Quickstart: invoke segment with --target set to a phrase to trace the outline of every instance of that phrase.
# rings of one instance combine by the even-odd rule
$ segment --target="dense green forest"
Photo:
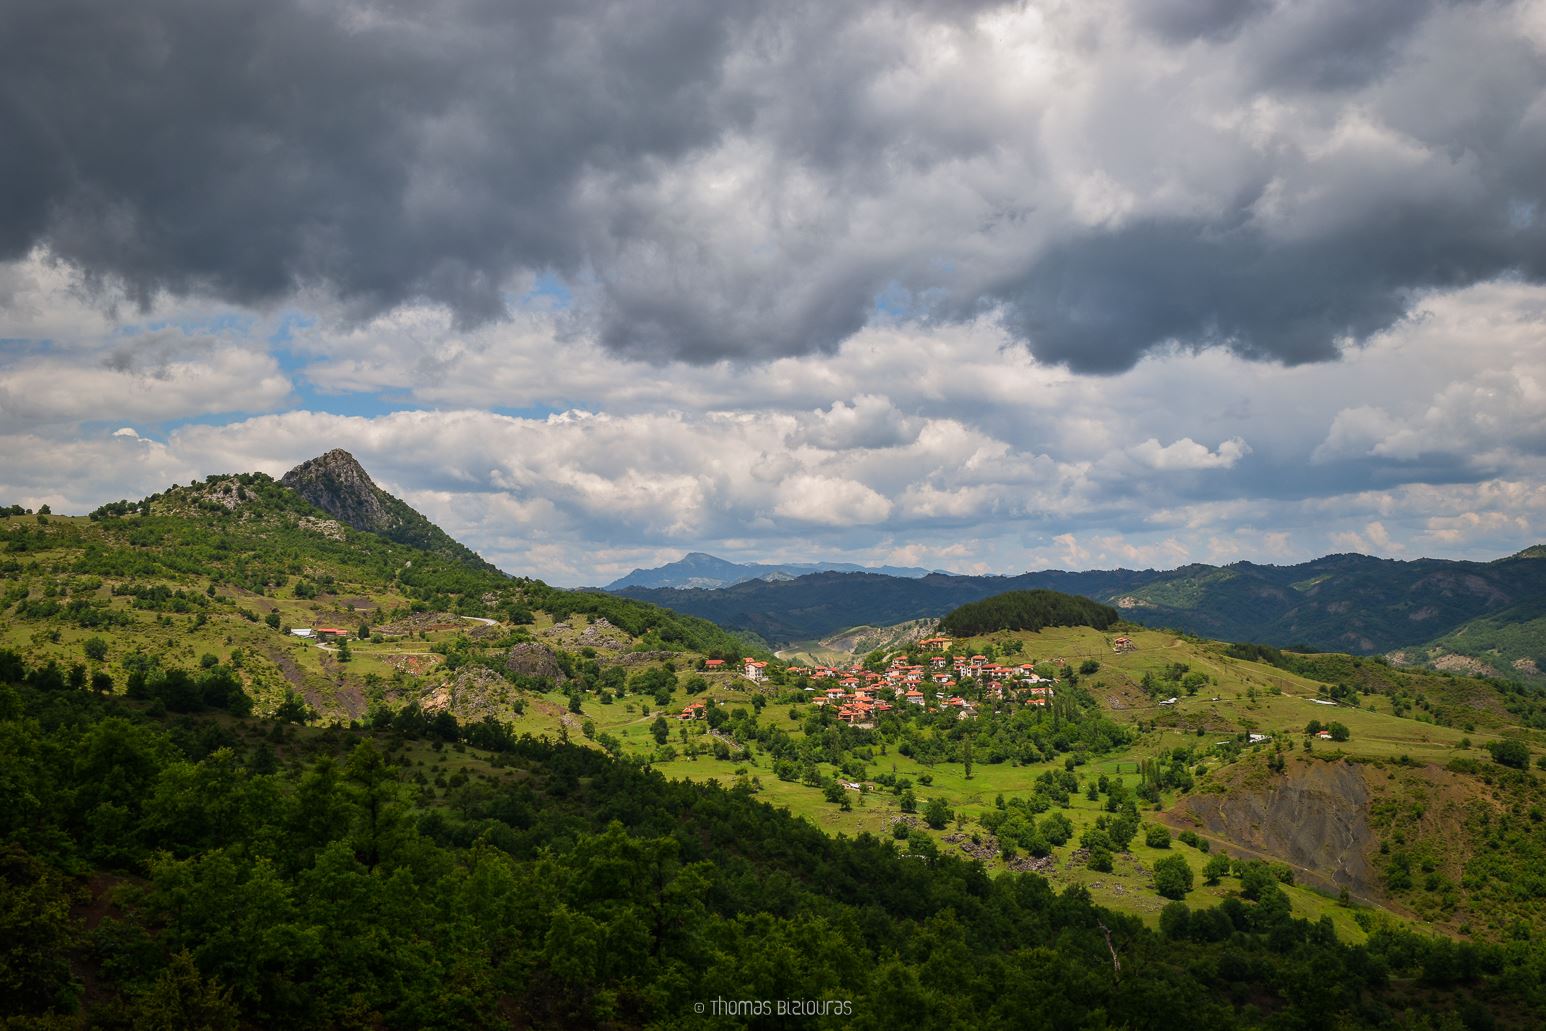
[[[940,631],[953,636],[968,637],[1004,630],[1034,630],[1055,626],[1090,626],[1103,631],[1116,623],[1119,617],[1115,609],[1084,598],[1049,590],[1040,589],[1008,592],[961,606],[941,618]]]
[[[323,729],[231,716],[244,706],[224,696],[188,702],[182,715],[152,690],[147,701],[99,697],[8,654],[0,664],[0,922],[0,1003],[9,1027],[464,1026],[592,1027],[773,1026],[783,1019],[715,1016],[717,1001],[801,1000],[830,1008],[817,1026],[1009,1028],[1065,1026],[1122,1027],[1529,1026],[1546,1013],[1542,954],[1525,942],[1475,946],[1382,929],[1364,947],[1339,944],[1328,925],[1293,920],[1272,877],[1253,878],[1239,897],[1190,915],[1178,902],[1154,933],[1132,918],[1094,906],[1081,888],[1057,894],[1036,874],[989,877],[977,863],[944,855],[905,854],[872,836],[833,838],[736,790],[665,780],[641,764],[448,719]]]

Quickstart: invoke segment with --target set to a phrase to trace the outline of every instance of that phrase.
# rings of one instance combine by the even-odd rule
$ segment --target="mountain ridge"
[[[859,624],[884,626],[921,618],[939,617],[959,605],[1012,590],[1051,589],[1112,605],[1134,622],[1180,630],[1212,638],[1372,654],[1427,645],[1476,620],[1546,599],[1546,568],[1534,560],[1540,546],[1487,562],[1434,559],[1395,560],[1342,552],[1282,567],[1242,561],[1223,566],[1193,563],[1170,570],[1043,570],[1010,576],[933,574],[906,579],[871,573],[817,573],[778,583],[749,581],[712,591],[626,588],[619,593],[757,633],[774,644],[815,640]]]
[[[391,540],[423,549],[487,571],[498,572],[497,568],[447,533],[405,502],[379,487],[353,455],[342,449],[334,448],[289,470],[277,481],[311,503],[354,529],[372,532]]]
[[[652,568],[638,568],[606,585],[602,590],[618,592],[631,588],[717,589],[752,580],[790,578],[822,572],[871,572],[902,578],[918,578],[937,571],[920,567],[892,566],[868,567],[852,563],[831,562],[737,563],[703,552],[690,552],[676,561]]]

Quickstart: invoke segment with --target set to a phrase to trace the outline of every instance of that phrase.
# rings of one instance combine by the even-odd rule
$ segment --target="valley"
[[[1410,665],[1483,672],[1545,685],[1540,620],[1546,609],[1546,550],[1532,548],[1492,562],[1396,561],[1357,555],[1333,555],[1287,567],[1240,562],[1226,566],[1190,565],[1172,570],[1050,570],[998,576],[930,575],[898,577],[871,572],[818,572],[774,581],[753,579],[710,586],[649,588],[632,582],[616,587],[619,593],[754,633],[780,648],[827,637],[859,623],[882,626],[941,616],[958,606],[1006,592],[1042,588],[1085,597],[1116,607],[1131,621],[1217,639],[1360,654],[1389,654]]]

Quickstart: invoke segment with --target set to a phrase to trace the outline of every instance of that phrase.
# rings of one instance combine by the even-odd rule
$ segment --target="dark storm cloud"
[[[1201,38],[1222,39],[1233,35],[1248,20],[1272,8],[1272,0],[1148,0],[1137,7],[1135,14],[1140,24],[1172,41],[1183,42]]]
[[[1411,290],[1543,271],[1542,119],[1528,106],[1546,84],[1541,53],[1512,29],[1509,3],[1468,4],[1468,30],[1444,35],[1453,68],[1413,49],[1454,6],[1437,0],[1369,0],[1365,3],[1172,0],[1051,8],[1033,43],[1058,49],[1067,74],[1055,87],[1003,85],[1047,58],[1005,45],[1016,33],[973,21],[985,7],[1012,18],[1022,5],[915,2],[751,4],[750,0],[327,2],[320,0],[154,0],[106,6],[81,0],[10,0],[0,13],[0,259],[40,248],[143,300],[163,291],[265,305],[319,287],[359,317],[420,299],[449,306],[466,325],[500,318],[519,275],[551,270],[573,290],[575,323],[621,354],[700,362],[831,350],[871,319],[877,296],[897,287],[942,318],[999,306],[1036,355],[1084,369],[1121,370],[1155,345],[1226,346],[1246,355],[1301,363],[1333,356],[1339,336],[1364,337],[1402,316]],[[1173,150],[1095,169],[1134,200],[1116,221],[1080,218],[1043,123],[1095,83],[1146,64],[1192,80],[1159,116],[1175,121]],[[1314,166],[1282,141],[1233,137],[1207,169],[1220,180],[1179,213],[1158,181],[1189,187],[1190,128],[1217,125],[1279,98],[1329,133],[1338,113],[1365,107],[1461,172],[1415,197],[1410,163]],[[1133,129],[1117,96],[1061,142],[1115,149]],[[1305,211],[1346,209],[1308,233],[1263,217],[1260,204],[1285,182]]]
[[[277,299],[300,285],[321,281],[367,309],[419,295],[446,302],[472,320],[498,313],[500,284],[514,268],[575,268],[581,257],[569,207],[574,179],[589,163],[613,169],[672,156],[711,139],[737,120],[739,99],[718,88],[727,35],[747,5],[714,0],[665,3],[559,3],[321,4],[282,0],[246,3],[164,0],[106,7],[81,0],[21,0],[0,10],[0,129],[6,186],[0,245],[12,257],[40,242],[92,272],[119,278],[137,292],[205,290],[242,302]]]
[[[1520,268],[1536,279],[1546,275],[1546,233],[1539,224],[1524,228],[1510,224],[1506,211],[1457,205],[1449,209],[1410,208],[1389,213],[1372,224],[1350,225],[1333,239],[1308,242],[1271,241],[1246,222],[1145,221],[1108,233],[1080,237],[1049,249],[1017,284],[1003,284],[998,293],[1007,303],[1009,324],[1043,360],[1062,362],[1080,371],[1111,372],[1131,367],[1135,355],[1157,346],[1226,347],[1246,357],[1296,364],[1335,358],[1340,340],[1362,340],[1402,319],[1417,288],[1466,286],[1487,272]]]
[[[1269,87],[1334,90],[1360,86],[1386,73],[1397,56],[1399,46],[1421,25],[1440,0],[1312,0],[1308,2],[1284,5],[1269,34],[1264,34],[1259,54],[1260,81]],[[1485,4],[1466,5],[1463,0],[1454,0],[1451,5],[1485,8]]]

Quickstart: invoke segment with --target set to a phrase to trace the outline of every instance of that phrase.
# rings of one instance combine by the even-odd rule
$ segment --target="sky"
[[[0,503],[75,512],[218,472],[274,473],[337,446],[351,451],[378,481],[505,570],[563,585],[595,584],[699,550],[746,561],[835,560],[984,572],[1303,560],[1330,552],[1488,559],[1546,540],[1546,0],[857,0],[853,3],[621,0],[147,0],[106,9],[88,0],[11,0],[0,7]]]

